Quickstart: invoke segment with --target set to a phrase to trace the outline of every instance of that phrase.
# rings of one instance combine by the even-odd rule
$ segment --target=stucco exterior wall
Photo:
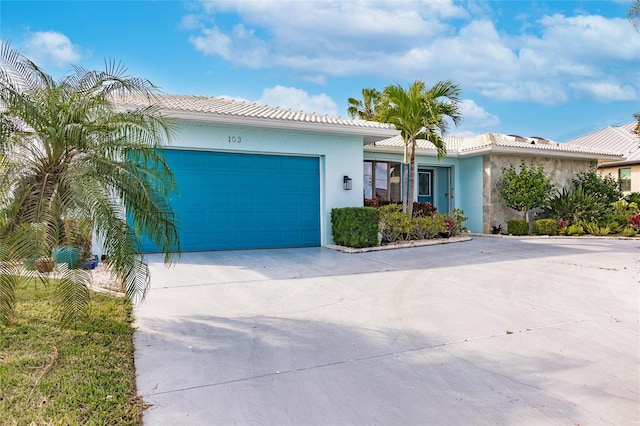
[[[362,206],[363,198],[362,164],[363,160],[363,138],[358,136],[342,135],[235,126],[231,125],[222,125],[202,124],[195,122],[181,122],[169,148],[178,149],[189,149],[246,153],[257,153],[312,156],[320,157],[321,229],[321,242],[323,246],[332,243],[330,215],[333,208],[352,206]],[[345,175],[352,178],[352,190],[343,190],[343,179]]]
[[[499,193],[497,182],[502,173],[502,168],[507,168],[512,165],[518,170],[522,160],[529,165],[541,163],[546,174],[551,177],[551,181],[555,184],[557,189],[570,186],[571,181],[577,173],[593,169],[595,164],[590,160],[562,158],[522,157],[514,155],[492,153],[483,157],[483,232],[488,233],[491,227],[501,224],[505,229],[508,221],[512,219],[523,219],[522,214],[506,206]]]
[[[598,169],[598,174],[602,176],[610,175],[617,179],[619,178],[619,169],[624,168],[631,168],[631,188],[630,192],[640,192],[640,164],[630,164],[628,165],[620,165],[612,167],[602,167]]]

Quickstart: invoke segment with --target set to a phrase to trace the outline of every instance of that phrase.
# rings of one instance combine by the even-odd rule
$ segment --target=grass
[[[132,316],[132,308],[129,300],[94,293],[91,300],[89,318],[86,322],[67,328],[62,328],[56,318],[51,288],[55,283],[44,284],[25,281],[17,291],[16,321],[7,326],[0,325],[0,425],[42,424],[65,425],[95,424],[106,425],[140,425],[145,404],[137,394],[135,380]]]

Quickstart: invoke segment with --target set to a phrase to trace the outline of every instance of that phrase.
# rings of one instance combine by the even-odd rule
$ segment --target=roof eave
[[[535,149],[520,147],[493,146],[486,147],[476,150],[470,150],[460,154],[463,156],[468,156],[487,153],[487,152],[503,154],[511,154],[531,156],[538,156],[562,158],[567,158],[593,160],[618,160],[623,156],[619,154],[591,153],[549,150]]]
[[[637,160],[624,161],[626,160],[620,161],[615,161],[604,163],[598,165],[598,169],[602,169],[611,167],[628,166],[638,164],[640,164],[640,159],[635,159]]]
[[[168,117],[188,121],[195,121],[204,123],[233,125],[276,129],[310,131],[314,132],[362,136],[365,145],[399,135],[399,131],[391,128],[381,128],[352,126],[339,124],[316,122],[295,121],[258,117],[240,117],[231,115],[202,112],[189,112],[163,109]]]

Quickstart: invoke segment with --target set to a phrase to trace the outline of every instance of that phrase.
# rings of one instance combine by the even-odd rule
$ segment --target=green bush
[[[574,224],[581,222],[598,222],[602,221],[606,215],[606,210],[598,200],[578,186],[570,190],[564,188],[556,193],[549,201],[549,205],[545,208],[545,212],[553,218],[567,220]]]
[[[596,172],[592,170],[579,173],[576,176],[572,181],[572,186],[575,188],[581,188],[584,193],[596,200],[597,203],[604,208],[617,201],[621,198],[621,194],[618,180],[612,176],[608,175],[604,176],[598,176]]]
[[[631,227],[627,227],[623,229],[622,234],[623,236],[628,237],[635,237],[638,233],[638,231],[637,231]]]
[[[640,193],[636,192],[632,192],[624,197],[625,200],[630,203],[635,203],[636,205],[640,205]]]
[[[533,233],[536,235],[558,235],[558,227],[557,223],[555,219],[538,219],[533,222]]]
[[[445,232],[446,229],[443,216],[437,214],[430,217],[414,217],[411,222],[411,239],[419,240],[424,239],[430,239],[435,237],[441,232]]]
[[[561,230],[561,234],[563,235],[574,236],[579,236],[584,235],[585,232],[582,226],[580,225],[573,224],[566,227]]]
[[[408,213],[402,212],[402,206],[394,204],[384,206],[380,207],[380,229],[382,236],[382,242],[390,243],[400,241],[410,240],[412,231],[411,222],[411,218]]]
[[[608,223],[607,226],[610,230],[610,233],[613,234],[620,234],[623,230],[624,227],[619,225],[617,222],[613,221]]]
[[[507,222],[507,234],[516,235],[527,235],[529,232],[529,225],[526,220],[518,219],[514,219]]]
[[[357,248],[377,246],[379,244],[378,237],[380,217],[380,213],[377,209],[370,207],[347,207],[345,208],[334,208],[331,212],[331,216],[333,239],[336,244],[344,246]]]
[[[597,224],[598,223],[591,222],[584,225],[584,229],[588,234],[596,236],[604,236],[610,234],[611,230],[608,226],[604,226],[602,227]]]

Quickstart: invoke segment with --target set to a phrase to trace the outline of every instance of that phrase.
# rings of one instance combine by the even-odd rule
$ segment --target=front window
[[[619,174],[620,190],[623,192],[630,192],[631,190],[631,168],[620,168],[619,170]]]
[[[364,194],[364,198],[375,198],[379,200],[395,202],[401,202],[400,184],[401,178],[401,172],[400,163],[376,161],[365,161],[363,166]]]

